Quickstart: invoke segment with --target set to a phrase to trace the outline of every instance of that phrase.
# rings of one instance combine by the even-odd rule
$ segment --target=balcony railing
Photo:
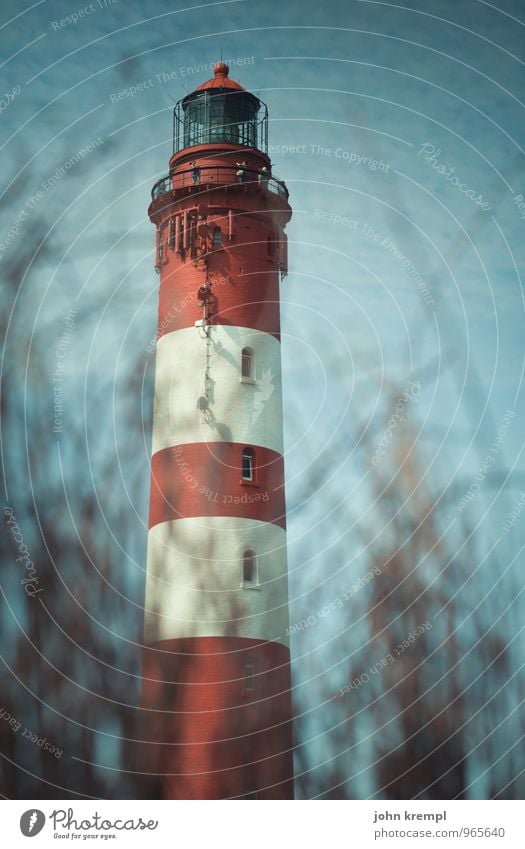
[[[248,168],[242,170],[237,166],[200,166],[180,171],[175,171],[171,174],[164,177],[154,184],[151,194],[153,200],[170,191],[183,188],[206,189],[210,187],[219,187],[242,184],[248,186],[257,186],[278,196],[287,201],[289,193],[284,183],[276,178]]]
[[[258,149],[267,154],[268,146],[268,110],[265,103],[250,93],[242,90],[225,90],[210,89],[195,92],[186,96],[176,104],[173,114],[173,153],[198,145],[220,143],[235,144]]]

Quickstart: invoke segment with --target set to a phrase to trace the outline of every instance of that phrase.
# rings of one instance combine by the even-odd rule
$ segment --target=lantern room
[[[268,122],[267,108],[265,104],[235,81],[229,78],[229,69],[227,63],[219,62],[214,67],[214,77],[200,86],[177,103],[174,112],[173,154],[183,149],[208,144],[230,144],[255,148],[267,154]]]

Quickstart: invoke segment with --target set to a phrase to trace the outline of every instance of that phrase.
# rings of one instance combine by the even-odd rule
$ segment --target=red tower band
[[[155,184],[148,215],[156,227],[155,266],[161,276],[156,367],[141,706],[144,772],[157,777],[157,794],[163,798],[198,799],[238,798],[283,799],[293,797],[292,725],[283,450],[279,286],[287,268],[287,242],[284,229],[291,216],[286,185],[272,176],[267,150],[267,111],[264,103],[228,77],[228,66],[221,62],[214,67],[214,77],[179,102],[174,111],[174,148],[167,177]]]

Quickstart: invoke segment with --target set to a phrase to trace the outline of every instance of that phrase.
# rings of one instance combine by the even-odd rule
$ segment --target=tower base
[[[170,799],[293,799],[293,771],[290,662],[289,649],[282,644],[235,637],[196,637],[162,641],[146,648],[143,653],[141,731],[139,737],[145,741],[141,748],[139,771],[150,775],[151,787],[147,795]]]

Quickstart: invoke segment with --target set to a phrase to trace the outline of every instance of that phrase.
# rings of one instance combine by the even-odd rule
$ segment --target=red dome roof
[[[216,63],[213,69],[215,77],[203,83],[196,88],[196,91],[215,88],[223,88],[244,91],[245,89],[237,82],[229,78],[229,68],[227,64],[221,61],[221,62]]]

